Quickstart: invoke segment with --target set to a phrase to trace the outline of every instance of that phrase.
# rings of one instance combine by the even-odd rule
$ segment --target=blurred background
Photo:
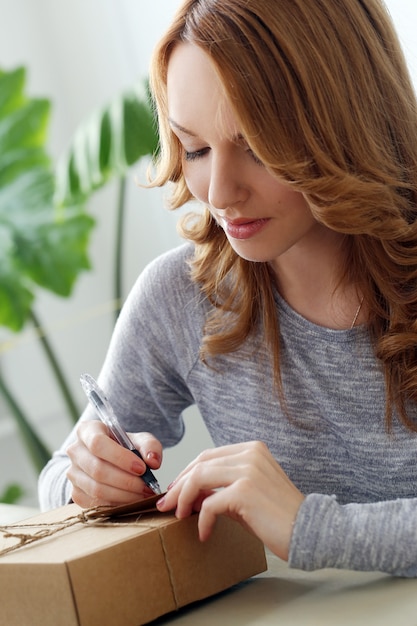
[[[52,107],[47,149],[53,161],[58,160],[68,147],[78,126],[95,110],[105,105],[121,92],[147,77],[150,57],[153,47],[174,13],[178,0],[41,0],[0,0],[0,70],[9,71],[23,65],[27,71],[26,93],[32,98],[41,97],[51,99]],[[42,326],[58,357],[72,393],[81,411],[85,403],[78,376],[83,372],[98,375],[109,342],[114,322],[114,303],[112,289],[112,274],[114,263],[114,238],[119,187],[115,180],[95,193],[88,202],[88,213],[97,219],[88,248],[92,269],[81,273],[69,298],[63,298],[41,289],[36,292],[36,310],[42,320]],[[50,368],[40,347],[36,331],[29,325],[17,333],[0,327],[0,370],[36,430],[52,450],[58,447],[73,425],[63,407],[62,399],[51,377]],[[126,189],[126,226],[123,253],[124,260],[122,294],[126,295],[144,266],[157,255],[181,243],[176,231],[177,214],[166,211],[164,191],[140,189],[135,181],[145,182],[146,157],[128,171]],[[10,412],[10,407],[0,395],[0,496],[9,484],[16,483],[24,489],[19,503],[37,506],[36,474]],[[197,411],[191,409],[186,415],[186,435],[180,446],[167,452],[164,467],[158,475],[163,488],[173,479],[178,471],[202,449],[212,444]],[[414,81],[417,86],[417,3],[413,0],[388,0],[387,4],[398,30]]]

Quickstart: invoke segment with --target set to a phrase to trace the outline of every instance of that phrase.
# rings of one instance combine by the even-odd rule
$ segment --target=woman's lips
[[[231,237],[237,239],[249,239],[261,231],[265,225],[269,222],[269,218],[264,218],[260,219],[243,219],[231,221],[222,218],[222,225],[226,233]]]

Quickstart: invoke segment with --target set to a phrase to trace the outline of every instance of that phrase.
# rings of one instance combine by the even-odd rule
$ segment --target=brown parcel
[[[183,606],[221,591],[266,569],[265,551],[262,544],[236,522],[224,517],[218,518],[213,535],[208,542],[199,542],[197,531],[197,514],[180,521],[170,514],[147,513],[135,518],[117,518],[111,522],[81,521],[50,536],[0,556],[0,623],[11,626],[138,626]],[[83,512],[77,505],[71,504],[24,521],[29,527],[27,531],[20,526],[10,530],[16,533],[26,532],[31,534],[44,528],[35,524],[56,524]],[[6,547],[16,543],[16,538],[7,538],[0,533],[0,552]]]

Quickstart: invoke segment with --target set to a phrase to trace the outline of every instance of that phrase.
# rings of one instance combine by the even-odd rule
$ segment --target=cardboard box
[[[190,603],[217,593],[266,569],[265,551],[261,542],[237,523],[225,517],[218,518],[213,535],[208,542],[201,543],[198,538],[197,527],[198,515],[178,521],[173,514],[143,513],[108,519],[92,518],[83,521],[80,516],[84,512],[77,505],[72,504],[24,521],[22,525],[9,527],[12,534],[21,533],[32,536],[36,533],[55,533],[0,556],[0,623],[11,626],[139,626]],[[17,543],[17,539],[0,532],[0,551]]]

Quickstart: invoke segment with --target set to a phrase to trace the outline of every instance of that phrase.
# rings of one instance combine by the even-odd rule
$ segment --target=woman
[[[172,208],[177,208],[194,197],[206,208],[183,223],[184,236],[192,242],[159,258],[147,268],[132,291],[118,323],[99,380],[151,469],[160,467],[163,447],[174,445],[183,435],[182,410],[197,403],[216,447],[203,453],[176,478],[158,504],[160,511],[175,510],[180,519],[198,510],[200,538],[207,539],[218,514],[229,514],[251,529],[271,550],[297,568],[337,567],[383,571],[402,576],[417,576],[417,407],[416,328],[417,294],[417,104],[398,41],[381,0],[275,0],[185,0],[155,52],[150,76],[161,131],[161,153],[154,186],[173,181]],[[128,502],[148,493],[138,476],[146,470],[144,464],[113,441],[88,407],[78,426],[45,469],[39,483],[43,507],[59,505],[72,499],[82,506]]]

